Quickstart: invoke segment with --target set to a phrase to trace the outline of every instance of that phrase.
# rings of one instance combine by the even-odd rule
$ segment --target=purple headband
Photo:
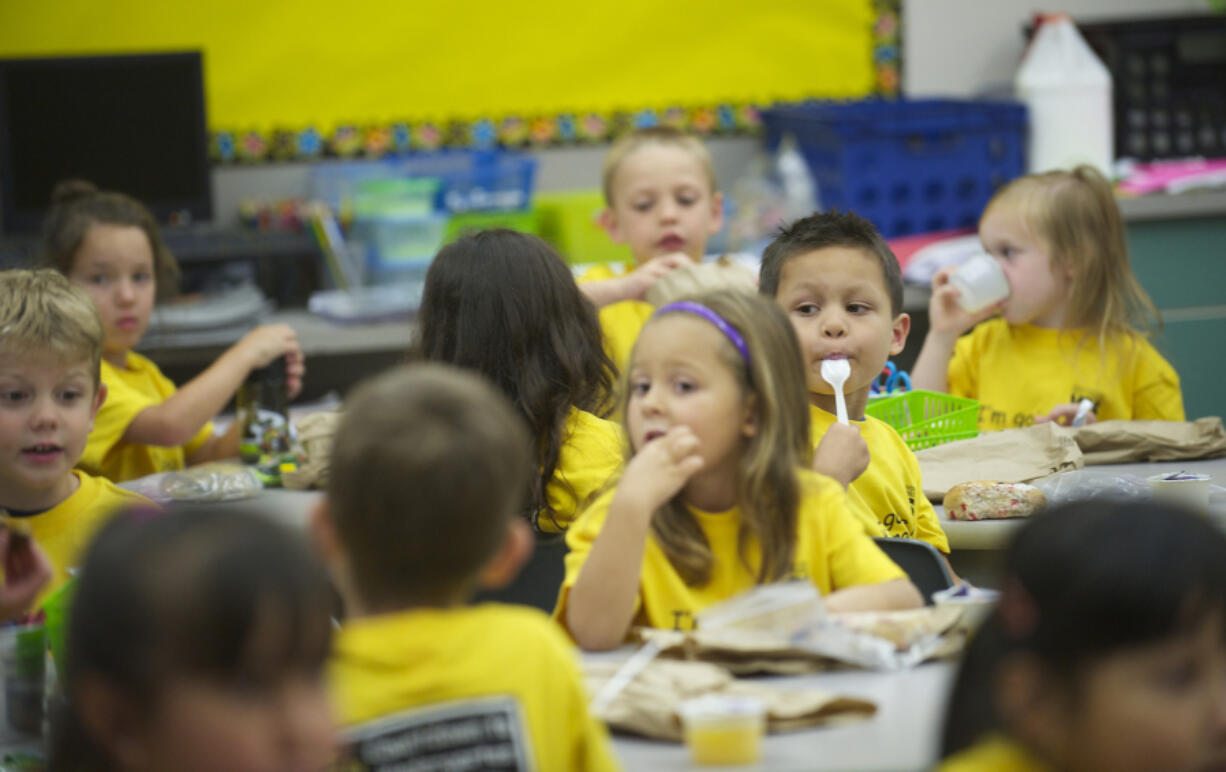
[[[720,332],[724,334],[739,352],[744,360],[747,368],[750,364],[750,358],[747,346],[743,337],[735,328],[713,310],[699,303],[691,301],[679,301],[662,306],[654,313],[657,316],[669,311],[682,311],[694,314],[703,318],[715,326]]]

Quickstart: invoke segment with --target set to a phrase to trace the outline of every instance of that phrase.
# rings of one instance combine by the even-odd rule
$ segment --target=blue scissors
[[[896,391],[910,391],[912,387],[908,373],[897,368],[894,362],[888,360],[881,373],[873,382],[870,387],[870,393],[885,395],[892,394]]]

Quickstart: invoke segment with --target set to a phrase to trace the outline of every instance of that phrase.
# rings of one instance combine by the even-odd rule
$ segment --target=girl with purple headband
[[[720,291],[661,307],[643,328],[632,353],[621,391],[626,395],[623,419],[632,453],[619,480],[588,507],[567,533],[566,574],[556,614],[584,649],[607,649],[621,644],[632,626],[690,629],[699,610],[760,584],[787,579],[810,579],[823,594],[828,609],[839,611],[915,607],[923,600],[901,570],[881,552],[847,511],[842,486],[809,470],[807,391],[798,346],[790,324],[776,305],[750,292]]]

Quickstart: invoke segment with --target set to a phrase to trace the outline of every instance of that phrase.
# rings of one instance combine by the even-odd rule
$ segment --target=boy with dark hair
[[[477,588],[496,588],[510,581],[531,551],[532,534],[519,513],[535,469],[527,428],[504,396],[474,375],[444,365],[415,365],[397,368],[360,386],[348,401],[333,447],[328,494],[314,516],[314,532],[346,603],[348,617],[337,639],[329,675],[335,703],[353,757],[390,765],[428,758],[437,769],[447,767],[447,759],[495,758],[506,769],[614,769],[607,732],[589,713],[573,649],[560,628],[538,610],[494,604],[467,605]]]
[[[903,351],[911,318],[902,311],[902,279],[897,260],[871,223],[852,213],[829,212],[806,217],[785,228],[765,250],[760,270],[760,291],[774,298],[790,319],[801,344],[809,390],[815,470],[832,477],[848,488],[849,508],[861,518],[871,536],[916,537],[949,554],[949,543],[923,490],[920,469],[915,456],[892,427],[865,414],[870,387],[890,357]],[[820,374],[824,359],[847,359],[852,373],[844,385],[850,427],[836,422],[834,389]]]

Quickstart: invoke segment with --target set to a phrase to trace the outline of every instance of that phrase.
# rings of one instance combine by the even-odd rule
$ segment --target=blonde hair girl
[[[798,577],[812,579],[834,609],[906,607],[922,602],[917,591],[847,512],[841,486],[806,470],[809,454],[806,386],[795,336],[785,316],[769,300],[741,291],[721,291],[666,305],[649,320],[635,346],[626,375],[624,421],[633,454],[617,484],[593,503],[568,531],[567,572],[557,613],[582,647],[599,650],[619,645],[632,625],[686,628],[702,608],[762,583]]]
[[[1089,419],[1185,419],[1177,373],[1145,339],[1148,332],[1162,325],[1158,312],[1130,269],[1122,221],[1109,183],[1092,167],[1080,166],[1070,172],[1061,170],[1026,176],[1006,185],[990,200],[978,229],[985,250],[997,260],[1010,287],[1009,298],[974,315],[957,307],[958,290],[948,282],[953,269],[944,269],[934,277],[930,311],[930,329],[911,378],[916,386],[975,398],[981,402],[980,428],[1000,429],[1053,420],[1067,424],[1085,399],[1093,406]],[[996,313],[1000,317],[978,325],[972,334],[958,340],[961,334]],[[1023,364],[1028,374],[1024,382],[1015,376]]]

